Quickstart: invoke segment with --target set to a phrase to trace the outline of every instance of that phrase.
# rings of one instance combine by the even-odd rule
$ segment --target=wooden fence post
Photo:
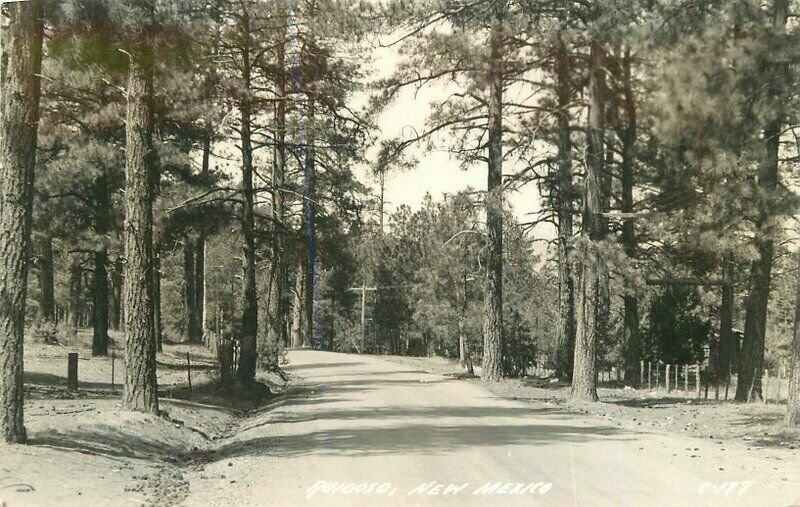
[[[644,373],[645,375],[644,361],[640,359],[640,388],[644,388]]]
[[[68,353],[68,357],[67,388],[74,391],[78,389],[78,353]]]
[[[764,383],[764,387],[763,391],[762,396],[763,403],[767,403],[768,394],[769,380],[769,370],[765,368],[764,373],[766,378]]]
[[[679,383],[678,379],[679,375],[679,365],[675,364],[674,379],[674,388],[677,392],[679,389]]]
[[[701,380],[700,382],[701,374],[701,365],[698,361],[696,364],[696,392],[697,398],[701,398]]]
[[[687,394],[689,391],[689,367],[687,363],[685,366],[684,364],[684,390]]]
[[[193,402],[194,400],[193,389],[192,385],[191,374],[191,370],[190,353],[191,352],[187,351],[187,367],[188,383],[190,391],[190,397]]]
[[[648,387],[648,391],[652,389],[651,385],[652,373],[652,362],[648,360],[648,379],[647,383]]]
[[[658,391],[659,387],[660,376],[659,363],[657,360],[656,364],[656,368],[655,387],[656,391]]]
[[[671,365],[666,363],[665,368],[665,385],[667,393],[671,393],[670,375],[670,371]]]
[[[111,380],[112,392],[115,391],[115,352],[112,351],[111,356]]]

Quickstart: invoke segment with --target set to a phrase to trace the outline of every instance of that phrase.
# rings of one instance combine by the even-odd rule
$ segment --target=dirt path
[[[292,351],[288,370],[301,380],[296,390],[282,401],[247,420],[198,465],[183,474],[190,487],[186,505],[601,505],[732,505],[786,506],[800,503],[800,465],[790,451],[773,450],[766,456],[738,445],[675,435],[645,433],[569,413],[559,408],[498,398],[474,383],[459,381],[370,357],[308,351]]]

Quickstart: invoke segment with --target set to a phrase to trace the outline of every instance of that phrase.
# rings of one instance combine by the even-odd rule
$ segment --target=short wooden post
[[[697,398],[701,398],[701,380],[700,382],[701,374],[701,365],[698,361],[698,363],[696,363],[696,394]]]
[[[659,388],[660,377],[660,374],[659,365],[657,361],[656,364],[656,369],[655,384],[655,388],[657,392]]]
[[[763,403],[767,403],[768,394],[769,380],[769,370],[765,368],[764,375],[765,373],[765,378],[762,396]]]
[[[679,372],[679,365],[675,364],[674,375],[674,388],[677,392],[679,389],[679,378],[678,380]]]
[[[689,391],[689,367],[687,363],[685,366],[684,364],[684,390],[687,394]]]
[[[645,370],[644,365],[644,361],[640,359],[640,387],[644,387],[644,372]]]
[[[652,381],[651,382],[652,376],[652,362],[648,360],[648,379],[647,383],[648,387],[648,391],[652,389],[651,385]]]
[[[115,352],[112,351],[111,356],[111,381],[112,391],[116,390],[115,389]]]
[[[68,357],[67,388],[74,391],[78,389],[78,353],[68,353]]]
[[[670,375],[670,371],[671,365],[666,363],[665,368],[665,384],[667,393],[671,393]]]
[[[188,383],[190,391],[190,397],[193,402],[194,399],[193,390],[191,376],[191,369],[190,354],[187,350],[187,365]]]

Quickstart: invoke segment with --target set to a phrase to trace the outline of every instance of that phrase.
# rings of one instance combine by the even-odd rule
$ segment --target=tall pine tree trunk
[[[121,259],[118,259],[113,263],[110,277],[112,286],[111,290],[110,315],[110,326],[116,330],[120,330],[122,326],[122,292],[123,280],[122,276],[123,270],[123,265]]]
[[[183,247],[183,282],[184,308],[186,325],[185,326],[185,338],[188,343],[200,343],[200,338],[198,335],[198,317],[196,305],[196,280],[195,243],[186,237]]]
[[[304,343],[312,348],[321,348],[321,337],[315,337],[318,318],[316,300],[316,276],[315,219],[317,211],[316,204],[316,178],[315,127],[314,123],[316,102],[315,102],[313,82],[307,86],[308,104],[306,112],[307,120],[307,128],[305,152],[305,170],[306,200],[304,223],[306,244],[304,250],[304,269],[305,281],[303,293],[304,302],[303,321]]]
[[[569,109],[572,97],[572,89],[570,77],[570,54],[560,33],[557,40],[555,68],[556,72],[558,104],[557,114],[558,134],[558,161],[557,204],[558,236],[557,240],[558,252],[559,307],[557,376],[572,379],[575,341],[575,317],[574,280],[571,259],[571,245],[573,233],[573,216],[572,209],[574,198],[572,167],[572,147]]]
[[[277,47],[277,67],[276,90],[278,94],[278,98],[275,109],[275,142],[272,181],[272,227],[273,231],[271,255],[272,259],[270,266],[270,286],[271,290],[267,320],[268,332],[267,339],[270,344],[280,343],[284,346],[288,345],[287,327],[288,311],[285,294],[287,287],[287,271],[285,253],[285,198],[284,194],[286,159],[285,131],[286,127],[286,98],[287,91],[285,69],[285,44],[281,41]]]
[[[764,130],[765,156],[760,166],[757,182],[758,188],[760,214],[756,223],[755,245],[759,256],[751,264],[748,296],[745,305],[745,324],[741,363],[737,384],[736,401],[756,401],[762,399],[762,382],[766,326],[774,250],[773,232],[769,223],[771,216],[769,200],[778,186],[778,174],[780,139],[783,126],[783,104],[774,104],[775,110]],[[786,75],[785,64],[774,64],[771,69],[770,96],[778,98],[783,96],[782,83]],[[788,0],[775,0],[773,4],[773,29],[783,31],[786,25],[788,12]]]
[[[800,275],[798,275],[798,281],[796,289],[796,302],[793,337],[790,350],[791,356],[791,370],[789,380],[789,389],[787,405],[787,423],[789,427],[794,428],[800,427]],[[800,269],[800,252],[797,253],[798,267]]]
[[[634,185],[634,173],[635,147],[637,132],[637,115],[633,91],[631,71],[631,54],[630,49],[626,49],[623,61],[623,84],[626,124],[622,133],[621,185],[622,189],[622,199],[621,212],[626,213],[634,213],[633,191]],[[626,386],[639,387],[642,355],[638,296],[634,293],[635,287],[628,286],[623,298],[624,308],[623,324],[624,328],[624,351],[625,371],[624,380]],[[631,262],[635,261],[637,254],[637,242],[635,230],[635,223],[633,218],[627,218],[623,224],[622,235],[622,243],[628,258]]]
[[[298,240],[298,251],[296,257],[296,273],[295,280],[294,301],[293,305],[291,333],[292,347],[297,348],[305,345],[305,341],[303,337],[303,325],[304,303],[305,299],[303,294],[306,280],[305,267],[302,244]]]
[[[51,234],[47,233],[42,236],[40,243],[40,267],[39,271],[40,299],[40,316],[43,322],[55,322],[55,302],[53,244],[53,238]]]
[[[204,343],[206,331],[205,300],[206,302],[205,259],[206,237],[205,233],[201,233],[195,245],[195,261],[193,270],[194,284],[194,291],[195,297],[193,302],[196,324],[196,341],[199,343]]]
[[[94,266],[92,287],[93,301],[92,307],[93,317],[93,331],[92,356],[104,356],[108,355],[109,299],[109,288],[107,268],[108,260],[108,253],[105,241],[105,237],[110,227],[110,204],[109,191],[106,176],[102,175],[93,184],[94,224],[95,232],[99,238],[100,243],[96,248],[94,254]]]
[[[26,433],[23,423],[23,348],[33,192],[33,186],[39,112],[40,82],[43,32],[41,0],[31,0],[27,2],[5,3],[2,7],[4,14],[2,45],[0,49],[0,172],[0,443],[21,443],[26,441]]]
[[[488,249],[486,268],[487,274],[484,315],[483,381],[497,381],[502,378],[503,324],[502,289],[503,265],[503,201],[502,178],[503,154],[503,123],[502,119],[504,71],[503,58],[503,24],[502,20],[505,2],[499,0],[495,2],[490,39],[490,59],[488,64],[489,99],[488,142],[488,169],[486,203],[486,213]]]
[[[237,373],[238,380],[245,385],[252,383],[255,379],[257,359],[256,341],[258,330],[258,312],[256,287],[254,201],[253,170],[251,130],[252,103],[250,97],[251,79],[249,17],[245,11],[241,22],[245,28],[247,36],[242,53],[242,67],[243,93],[240,102],[240,114],[241,118],[240,133],[242,160],[242,210],[241,221],[243,237],[243,308],[241,318],[240,352]]]
[[[82,270],[79,258],[77,254],[71,254],[71,259],[69,279],[69,296],[67,322],[69,334],[73,337],[77,335],[77,331],[80,326],[80,322],[83,309],[82,286]]]
[[[144,49],[130,56],[127,96],[125,219],[124,230],[125,255],[123,295],[125,319],[126,357],[125,386],[123,397],[123,407],[135,411],[158,412],[156,365],[156,338],[154,334],[153,277],[153,204],[154,195],[153,176],[155,165],[152,137],[153,56],[151,51]]]
[[[603,319],[597,314],[602,305],[603,292],[602,287],[605,276],[604,263],[599,251],[599,242],[605,236],[604,222],[601,216],[602,208],[602,190],[604,170],[604,109],[602,93],[603,52],[598,43],[592,42],[590,59],[589,106],[587,132],[587,157],[582,216],[582,253],[579,265],[579,281],[577,285],[577,323],[574,368],[571,396],[572,400],[597,401],[596,378],[596,355],[598,339],[602,331]]]
[[[107,270],[107,263],[108,255],[106,250],[103,248],[94,252],[93,293],[93,331],[92,356],[106,356],[108,353],[108,345],[109,339],[108,335],[109,313],[109,288]]]
[[[718,375],[717,381],[721,383],[726,382],[731,371],[731,366],[733,362],[735,347],[733,331],[733,306],[734,302],[733,285],[733,266],[730,253],[725,253],[723,257],[722,276],[723,281],[722,290],[722,301],[720,315],[720,335]]]

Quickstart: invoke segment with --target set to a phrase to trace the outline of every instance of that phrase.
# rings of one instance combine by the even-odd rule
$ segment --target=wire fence
[[[701,363],[691,364],[673,364],[660,361],[640,361],[640,369],[639,390],[658,392],[665,392],[672,395],[708,399],[732,399],[735,395],[738,378],[735,373],[717,383],[714,371]],[[789,380],[789,368],[783,363],[776,368],[764,370],[761,380],[763,402],[782,402],[788,400]],[[625,383],[625,373],[623,368],[613,367],[598,370],[597,377],[598,385],[602,387],[622,387]],[[532,365],[526,373],[530,376],[541,378],[555,378],[556,374],[555,370]]]

